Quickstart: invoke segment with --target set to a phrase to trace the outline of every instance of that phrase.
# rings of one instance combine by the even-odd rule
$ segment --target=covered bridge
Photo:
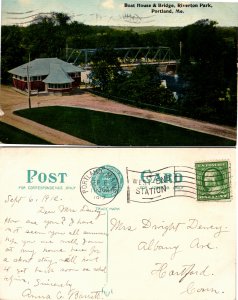
[[[25,91],[28,90],[28,79],[30,86],[30,90],[44,91],[49,92],[58,92],[62,93],[71,91],[74,88],[79,86],[81,81],[81,74],[84,70],[80,67],[75,66],[71,64],[57,58],[39,58],[17,67],[9,71],[13,76],[13,84],[15,88]]]

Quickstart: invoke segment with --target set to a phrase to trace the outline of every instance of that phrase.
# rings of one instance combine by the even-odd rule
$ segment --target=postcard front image
[[[2,0],[2,73],[0,111],[0,141],[5,144],[25,144],[107,146],[234,146],[236,142],[236,119],[237,95],[236,91],[237,33],[237,3],[221,2],[204,3],[176,2],[103,0],[82,2],[72,1],[67,5],[60,0],[24,1]]]

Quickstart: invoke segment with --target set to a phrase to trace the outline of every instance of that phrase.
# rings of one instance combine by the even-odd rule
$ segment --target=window
[[[70,84],[69,83],[63,84],[53,84],[49,83],[49,88],[52,89],[63,89],[70,88]]]

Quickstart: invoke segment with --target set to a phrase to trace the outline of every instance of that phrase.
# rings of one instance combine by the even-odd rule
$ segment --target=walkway
[[[86,92],[82,92],[76,95],[62,96],[51,95],[49,96],[35,96],[31,97],[31,101],[32,107],[55,106],[55,105],[77,107],[106,112],[125,115],[162,122],[176,126],[225,138],[236,140],[236,128],[232,127],[213,124],[182,117],[164,114],[134,107],[123,104],[97,96],[91,94]],[[8,124],[35,135],[51,143],[61,145],[83,145],[87,146],[93,144],[87,141],[79,139],[61,132],[24,118],[14,115],[13,111],[28,108],[28,99],[25,95],[18,93],[11,88],[6,86],[1,86],[0,93],[0,107],[3,111],[4,115],[0,117],[0,121],[4,122]]]

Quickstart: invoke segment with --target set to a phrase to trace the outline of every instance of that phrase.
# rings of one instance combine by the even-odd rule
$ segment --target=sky
[[[62,12],[68,14],[74,22],[75,21],[90,25],[128,26],[184,26],[195,22],[200,19],[204,19],[208,18],[211,20],[217,21],[220,26],[238,26],[238,2],[198,2],[194,1],[190,2],[164,1],[158,1],[106,0],[1,0],[1,21],[2,25],[11,25],[15,24],[24,26],[30,23],[36,14],[43,14],[53,12]],[[159,4],[169,5],[173,4],[172,13],[161,13],[161,10],[170,10],[166,7],[159,7]],[[178,4],[186,5],[189,4],[197,4],[199,7],[179,7]],[[201,4],[209,3],[209,7],[200,7]],[[183,12],[176,13],[176,9],[182,10]],[[142,7],[136,7],[139,3]],[[143,5],[152,6],[150,7],[144,7]],[[134,7],[129,7],[129,5],[134,5]]]

